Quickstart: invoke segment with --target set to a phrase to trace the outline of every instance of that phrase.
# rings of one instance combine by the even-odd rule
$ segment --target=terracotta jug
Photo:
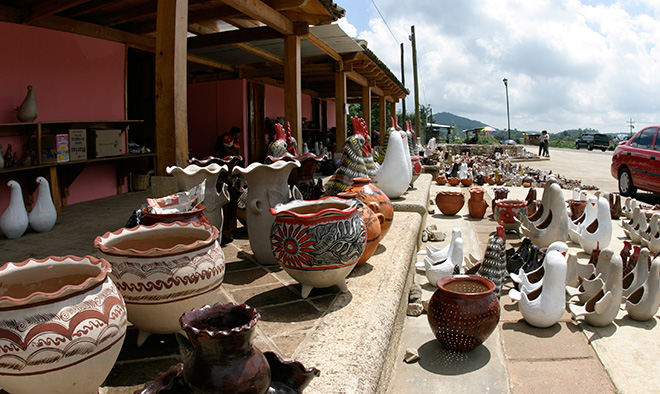
[[[365,225],[367,230],[367,240],[363,254],[358,261],[357,266],[364,264],[373,254],[377,248],[382,237],[381,234],[382,233],[381,226],[384,221],[384,215],[381,213],[377,213],[357,198],[358,193],[354,192],[342,192],[337,194],[337,197],[348,199],[354,199],[359,202],[357,210]]]
[[[471,217],[479,219],[484,217],[488,204],[484,199],[484,195],[485,191],[482,187],[473,187],[468,189],[470,193],[470,198],[468,201],[468,205],[469,213]]]
[[[390,198],[377,187],[374,184],[370,183],[371,179],[367,177],[352,178],[352,185],[347,188],[345,192],[355,192],[359,195],[355,197],[371,208],[376,213],[383,214],[384,220],[381,224],[381,235],[380,239],[383,239],[391,226],[394,213]]]

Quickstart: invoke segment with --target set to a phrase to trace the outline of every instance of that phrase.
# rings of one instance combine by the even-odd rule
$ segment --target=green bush
[[[550,144],[551,147],[565,148],[569,148],[571,149],[575,148],[575,142],[570,140],[558,140],[552,141],[551,139]]]
[[[498,145],[501,143],[490,133],[479,133],[479,137],[477,143],[477,144],[484,145]]]

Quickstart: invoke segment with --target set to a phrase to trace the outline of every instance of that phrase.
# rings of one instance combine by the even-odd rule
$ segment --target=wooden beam
[[[187,55],[187,60],[195,63],[208,66],[214,68],[226,71],[235,72],[235,68],[229,65],[223,63],[192,55]]]
[[[396,116],[396,102],[390,102],[390,112],[391,116]]]
[[[335,51],[332,47],[328,45],[314,34],[311,30],[305,37],[309,41],[325,53],[332,58],[337,61],[342,61],[342,55]]]
[[[369,81],[364,77],[357,72],[355,71],[349,71],[351,72],[347,72],[347,78],[348,78],[363,87],[369,86]]]
[[[182,167],[187,166],[188,152],[187,106],[186,59],[186,45],[188,5],[188,0],[159,0],[158,5],[156,53],[156,131],[157,175],[165,175],[167,166],[176,165]]]
[[[380,121],[380,131],[381,133],[387,129],[386,105],[386,103],[385,96],[380,96],[378,102],[379,100]]]
[[[367,86],[368,87],[363,87],[362,92],[362,102],[363,116],[365,121],[367,125],[367,130],[369,135],[371,135],[372,126],[371,125],[371,88]]]
[[[294,29],[293,22],[277,11],[259,0],[221,0],[226,4],[248,16],[256,20],[258,20],[285,35],[290,35],[294,33]]]
[[[253,46],[248,44],[240,43],[236,43],[238,44],[233,44],[233,46],[240,49],[258,56],[264,59],[275,63],[280,65],[284,64],[284,59],[264,50]]]
[[[40,2],[34,7],[30,7],[21,23],[29,25],[42,18],[53,15],[86,2],[89,0],[61,0],[59,1]]]
[[[263,0],[271,7],[278,10],[288,9],[292,9],[302,7],[306,5],[310,0]]]
[[[336,119],[336,152],[341,153],[343,150],[343,146],[346,140],[347,136],[346,123],[347,125],[346,117],[347,115],[346,110],[347,96],[346,73],[342,71],[335,72],[335,97]]]
[[[302,108],[301,85],[301,40],[300,36],[294,35],[289,35],[284,38],[284,81],[285,117],[286,121],[290,123],[292,136],[297,141],[299,150],[302,150],[303,145],[302,132]]]
[[[240,43],[244,43],[272,39],[280,39],[284,37],[284,35],[267,26],[263,26],[244,29],[239,29],[222,32],[200,35],[188,38],[188,49],[195,49]]]
[[[383,96],[384,94],[384,92],[380,87],[376,86],[372,86],[371,89],[372,93],[376,94],[378,96]]]

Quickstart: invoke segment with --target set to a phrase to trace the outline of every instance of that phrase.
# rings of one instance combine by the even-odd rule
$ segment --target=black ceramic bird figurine
[[[535,245],[531,245],[528,258],[524,265],[522,267],[524,272],[528,273],[537,269],[541,266],[543,258],[543,254],[541,253],[539,248]]]
[[[526,263],[529,258],[530,250],[532,243],[531,238],[525,237],[517,250],[513,248],[509,248],[507,251],[507,273],[518,273],[519,269]]]

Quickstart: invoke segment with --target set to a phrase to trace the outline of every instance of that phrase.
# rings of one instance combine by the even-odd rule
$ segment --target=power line
[[[371,0],[378,13],[383,21],[390,32],[392,36],[395,40],[398,45],[400,42],[394,34],[392,30],[380,11],[377,6],[374,0]]]

